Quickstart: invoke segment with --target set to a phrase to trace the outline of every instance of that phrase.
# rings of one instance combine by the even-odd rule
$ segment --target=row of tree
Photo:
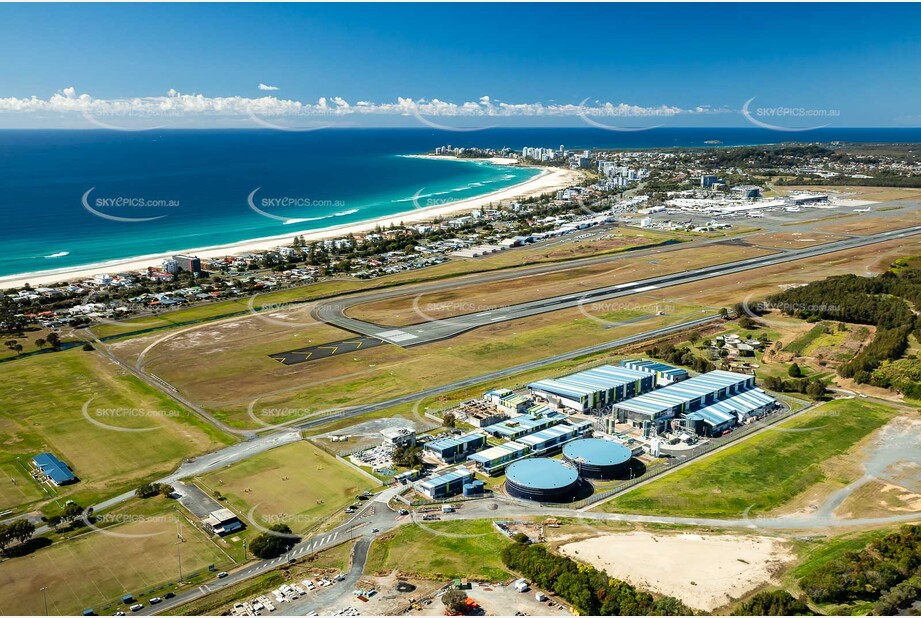
[[[670,342],[656,345],[649,348],[644,352],[651,358],[657,358],[669,363],[680,365],[692,368],[694,371],[702,373],[716,369],[715,365],[708,360],[695,354],[691,349],[685,346],[681,347],[676,347]]]
[[[511,569],[521,573],[541,588],[552,591],[572,604],[579,615],[600,616],[629,615],[692,615],[694,611],[673,597],[655,598],[649,594],[638,590],[631,584],[611,578],[603,572],[565,557],[554,554],[543,546],[516,542],[507,546],[502,553],[503,562]]]
[[[808,395],[812,400],[819,400],[825,397],[827,393],[827,388],[824,382],[818,379],[801,378],[790,380],[786,380],[776,376],[765,376],[762,380],[763,387],[769,390],[780,392],[795,392]],[[793,367],[799,367],[794,363]]]
[[[135,491],[135,495],[140,498],[149,498],[158,495],[169,497],[176,491],[172,485],[165,483],[149,483],[138,487]]]

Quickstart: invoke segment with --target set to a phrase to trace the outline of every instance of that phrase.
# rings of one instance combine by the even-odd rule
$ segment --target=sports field
[[[285,523],[296,533],[303,533],[317,525],[325,518],[343,509],[354,501],[357,494],[375,487],[376,483],[308,441],[300,441],[256,455],[244,461],[207,475],[201,479],[205,488],[223,495],[234,510],[261,525]]]
[[[739,517],[750,507],[750,514],[763,513],[781,506],[814,486],[827,480],[850,482],[852,471],[825,464],[830,460],[846,452],[865,437],[894,417],[898,412],[881,405],[853,399],[830,402],[778,425],[778,429],[791,429],[796,431],[768,430],[653,481],[600,506],[603,511],[711,517]]]
[[[372,544],[365,570],[368,575],[396,570],[403,574],[430,579],[449,579],[463,577],[489,581],[501,581],[510,577],[501,560],[501,551],[509,543],[508,539],[497,530],[489,520],[439,522],[402,526],[394,532],[382,536]]]
[[[49,498],[72,499],[83,505],[91,504],[100,498],[132,489],[145,480],[152,480],[173,470],[182,459],[216,448],[231,441],[191,413],[180,408],[168,398],[131,376],[125,374],[98,353],[73,350],[31,357],[4,364],[0,369],[0,438],[0,468],[5,476],[0,481],[0,510],[36,507]],[[80,482],[58,489],[38,485],[27,472],[31,456],[49,450],[70,465]]]
[[[105,528],[106,532],[88,532],[26,555],[0,562],[0,613],[7,615],[42,615],[44,611],[41,588],[47,588],[48,613],[54,615],[80,615],[84,609],[93,608],[99,615],[112,614],[118,609],[127,611],[125,606],[116,607],[123,595],[131,594],[146,605],[149,597],[162,595],[169,590],[174,590],[181,558],[184,579],[199,582],[211,578],[206,569],[213,564],[218,570],[232,566],[230,560],[204,535],[173,510],[174,502],[159,498],[144,502],[163,500],[157,504],[144,504],[141,508],[119,510],[123,523]],[[177,521],[184,542],[177,545]]]

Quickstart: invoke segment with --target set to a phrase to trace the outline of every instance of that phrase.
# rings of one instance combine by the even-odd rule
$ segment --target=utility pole
[[[181,545],[184,541],[184,539],[181,532],[179,520],[177,518],[177,543],[176,541],[177,549],[178,579],[177,583],[181,585],[183,581],[181,561]]]
[[[47,594],[47,587],[41,587],[40,590],[42,592],[43,598],[44,611],[44,615],[48,616]]]

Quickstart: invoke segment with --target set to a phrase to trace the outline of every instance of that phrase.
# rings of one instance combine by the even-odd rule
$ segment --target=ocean
[[[357,222],[490,193],[528,180],[539,172],[472,161],[437,161],[403,156],[426,152],[439,145],[498,147],[636,148],[703,147],[711,139],[725,146],[773,143],[782,141],[921,142],[921,129],[824,129],[800,133],[781,133],[760,129],[659,129],[629,133],[583,128],[489,130],[456,132],[427,129],[331,129],[308,132],[261,130],[155,130],[142,132],[10,130],[0,131],[0,208],[4,232],[0,250],[0,277],[56,271],[169,252],[227,244]]]

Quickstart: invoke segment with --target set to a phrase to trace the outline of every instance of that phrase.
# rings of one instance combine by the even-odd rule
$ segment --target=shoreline
[[[307,242],[316,241],[371,231],[378,227],[416,223],[481,208],[493,202],[519,199],[555,191],[574,184],[582,177],[577,171],[559,168],[541,167],[541,174],[520,183],[482,195],[452,202],[423,207],[353,223],[347,223],[306,232],[289,233],[226,244],[184,249],[114,260],[98,263],[37,272],[0,276],[0,289],[19,288],[27,283],[33,287],[86,279],[95,275],[142,270],[150,266],[159,267],[162,260],[177,254],[194,254],[203,259],[268,250],[291,243],[295,237],[300,236]],[[455,157],[427,155],[402,155],[412,157],[450,160],[466,162],[485,162],[496,165],[508,165],[516,161],[512,159],[463,159]]]

